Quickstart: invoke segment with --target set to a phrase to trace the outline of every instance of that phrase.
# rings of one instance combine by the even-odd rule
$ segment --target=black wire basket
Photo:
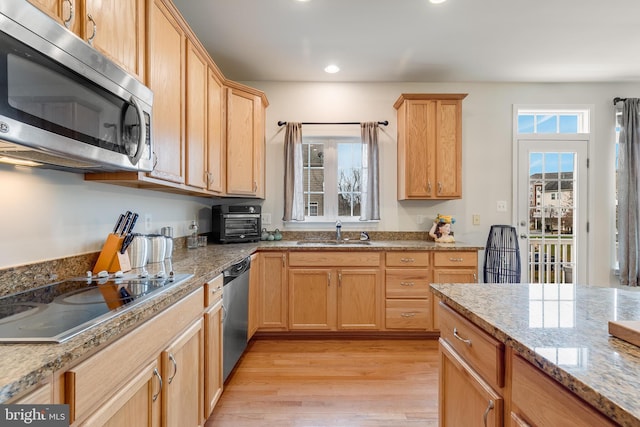
[[[490,229],[485,250],[484,273],[484,283],[516,283],[520,282],[521,268],[521,264],[517,234],[515,227],[507,225],[492,225]]]

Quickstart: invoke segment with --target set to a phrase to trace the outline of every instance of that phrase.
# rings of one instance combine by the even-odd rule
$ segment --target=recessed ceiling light
[[[333,64],[331,64],[324,68],[324,71],[331,74],[336,73],[340,71],[340,69],[337,65]]]
[[[447,0],[428,0],[433,4],[438,4],[443,3]]]

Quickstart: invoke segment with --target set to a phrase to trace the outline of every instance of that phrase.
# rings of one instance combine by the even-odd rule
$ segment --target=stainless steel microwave
[[[151,125],[153,93],[147,87],[71,32],[26,1],[0,1],[0,160],[7,157],[35,166],[81,172],[126,170],[133,171],[151,171],[153,167],[153,145],[151,135]]]

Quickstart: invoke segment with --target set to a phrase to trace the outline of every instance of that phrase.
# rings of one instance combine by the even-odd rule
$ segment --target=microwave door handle
[[[132,164],[136,166],[143,153],[144,149],[144,145],[146,141],[146,132],[147,132],[145,119],[143,110],[140,104],[136,98],[132,96],[131,98],[131,102],[135,107],[139,117],[140,123],[140,139],[138,143],[138,147],[135,156],[131,160]]]

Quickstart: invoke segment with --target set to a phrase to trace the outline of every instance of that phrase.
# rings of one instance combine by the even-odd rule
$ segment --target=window
[[[529,133],[540,134],[564,134],[589,133],[589,112],[586,110],[561,109],[552,111],[546,110],[526,110],[520,109],[518,113],[517,123],[518,133],[523,134]]]
[[[362,165],[362,143],[359,137],[345,137],[305,136],[302,141],[303,157],[303,187],[305,211],[305,221],[332,221],[339,218],[345,220],[356,219],[360,217]]]

